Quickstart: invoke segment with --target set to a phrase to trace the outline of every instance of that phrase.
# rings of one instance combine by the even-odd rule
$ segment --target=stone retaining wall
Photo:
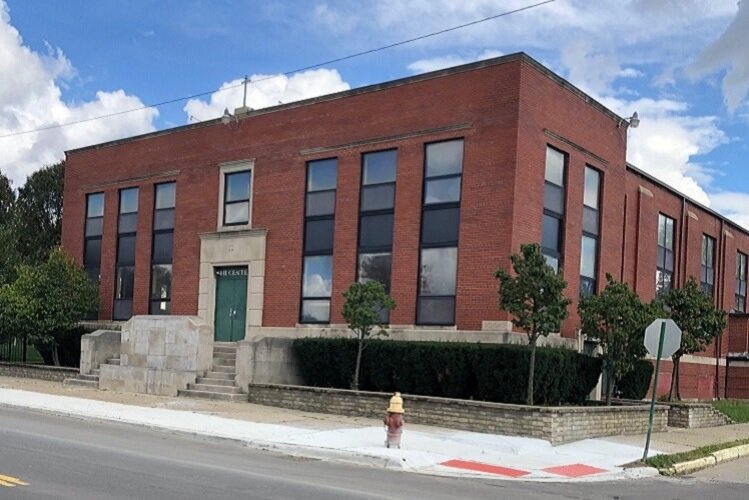
[[[668,425],[672,427],[689,428],[695,428],[712,427],[733,424],[732,420],[709,404],[681,403],[668,403],[670,407]]]
[[[421,396],[403,395],[407,422],[440,426],[455,429],[504,435],[523,436],[544,439],[556,444],[588,438],[624,434],[638,434],[647,432],[649,409],[646,405],[627,406],[538,407]],[[249,385],[249,401],[257,404],[294,409],[304,411],[379,418],[383,416],[391,394],[348,390],[268,384]],[[653,428],[655,432],[665,431],[668,417],[668,407],[658,405],[656,409]]]
[[[60,367],[40,365],[0,362],[0,376],[27,378],[31,378],[45,380],[62,382],[66,378],[75,376],[80,371],[76,368]]]

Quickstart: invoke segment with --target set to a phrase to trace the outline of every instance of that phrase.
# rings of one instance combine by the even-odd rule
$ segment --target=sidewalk
[[[381,422],[371,419],[309,413],[249,404],[131,394],[66,387],[58,383],[27,379],[0,377],[0,405],[30,408],[83,418],[109,420],[173,431],[238,441],[254,448],[269,449],[292,455],[447,476],[544,481],[600,481],[658,475],[654,468],[622,468],[626,464],[641,458],[644,436],[630,436],[586,440],[554,447],[544,440],[455,431],[434,427],[408,424],[408,400],[405,401],[406,423],[402,450],[384,448],[384,433]],[[749,434],[749,425],[726,428],[683,430],[654,434],[650,453],[680,451],[701,445],[712,436],[730,434],[732,440]]]

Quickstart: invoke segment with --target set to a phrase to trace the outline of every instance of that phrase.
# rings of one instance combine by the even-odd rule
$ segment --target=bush
[[[654,368],[653,364],[649,361],[643,359],[636,361],[634,369],[622,377],[617,387],[617,391],[620,397],[626,399],[634,399],[639,400],[645,398],[651,385]]]
[[[396,391],[413,394],[520,404],[525,402],[530,350],[527,346],[478,344],[472,343],[371,340],[363,353],[360,389],[384,392]],[[537,404],[582,403],[596,384],[601,371],[600,360],[567,349],[537,348],[534,388]],[[300,338],[293,342],[305,383],[311,386],[341,388],[350,388],[356,354],[356,339]]]
[[[69,367],[78,367],[80,364],[81,340],[81,336],[94,330],[87,330],[81,327],[77,327],[66,331],[64,334],[58,336],[59,342],[57,346],[60,366]],[[53,347],[49,344],[38,341],[33,344],[46,364],[49,365],[54,365],[53,356]]]

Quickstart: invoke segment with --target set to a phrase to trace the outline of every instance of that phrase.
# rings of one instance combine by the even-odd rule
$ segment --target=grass
[[[713,407],[725,414],[737,423],[745,423],[749,422],[749,401],[743,400],[732,400],[722,400],[713,402]]]
[[[749,444],[749,438],[735,441],[710,445],[697,448],[690,451],[666,455],[657,455],[646,460],[645,463],[650,466],[660,469],[668,468],[677,463],[688,461],[708,456],[716,451],[741,445]]]

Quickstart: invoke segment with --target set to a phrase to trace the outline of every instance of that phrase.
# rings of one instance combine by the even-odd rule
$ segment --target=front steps
[[[214,350],[213,369],[207,372],[205,376],[198,377],[195,384],[188,384],[187,390],[180,390],[178,395],[188,397],[228,401],[247,401],[247,397],[235,383],[236,369],[236,343],[214,343]]]
[[[73,377],[65,378],[62,385],[99,389],[99,381],[100,369],[99,368],[91,370],[91,374],[78,374]],[[120,358],[118,357],[108,359],[106,364],[116,365],[120,365]]]

